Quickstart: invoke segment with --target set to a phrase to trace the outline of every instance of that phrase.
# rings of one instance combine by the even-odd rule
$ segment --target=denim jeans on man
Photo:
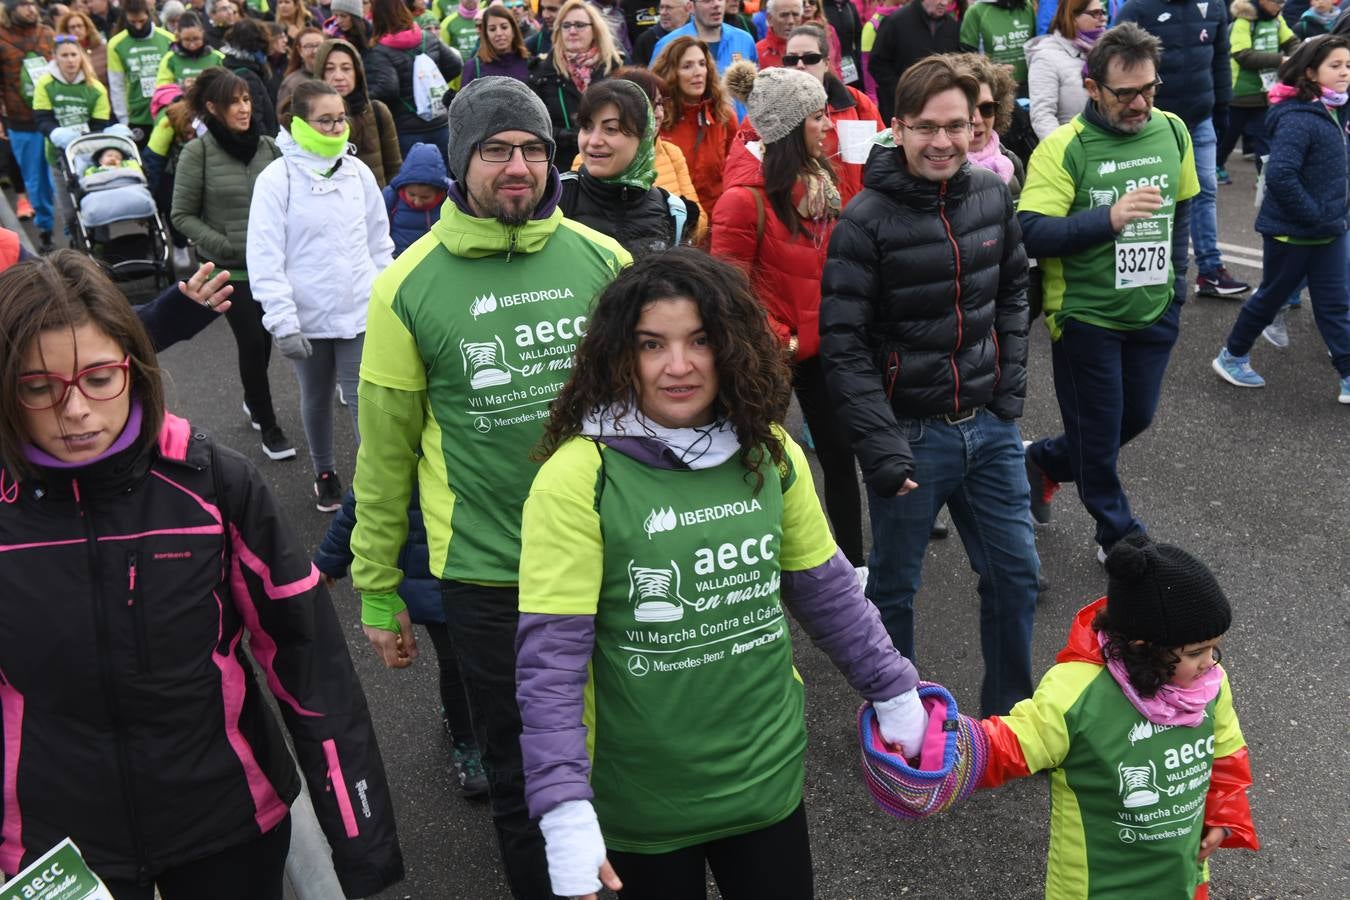
[[[545,900],[552,897],[543,837],[536,821],[531,820],[527,812],[520,736],[522,728],[516,697],[516,663],[515,642],[518,620],[518,587],[489,587],[453,581],[442,581],[442,596],[448,632],[456,649],[474,731],[489,784],[490,805],[508,887],[516,900]]]
[[[1350,376],[1350,303],[1347,299],[1347,248],[1350,238],[1343,234],[1329,244],[1311,246],[1289,244],[1268,236],[1263,237],[1263,275],[1261,285],[1242,306],[1226,342],[1229,353],[1238,356],[1247,356],[1260,332],[1274,320],[1276,314],[1287,302],[1291,292],[1305,278],[1316,324],[1331,355],[1333,364],[1341,377]]]
[[[1197,269],[1200,275],[1212,274],[1222,266],[1223,262],[1218,246],[1217,208],[1216,204],[1217,182],[1216,168],[1217,140],[1212,119],[1206,118],[1191,129],[1194,158],[1201,192],[1191,200],[1190,213],[1190,232]]]
[[[1052,361],[1055,389],[1065,431],[1058,436],[1033,443],[1026,453],[1053,482],[1075,482],[1083,505],[1096,521],[1096,542],[1106,551],[1131,531],[1145,528],[1133,514],[1116,470],[1120,448],[1149,427],[1157,409],[1163,378],[1178,334],[1181,303],[1173,302],[1158,320],[1145,328],[1134,330],[1109,329],[1070,319],[1064,322],[1061,337],[1052,343]]]
[[[1031,642],[1038,589],[1039,565],[1029,507],[1029,496],[1020,431],[1017,424],[981,410],[971,419],[953,425],[941,418],[898,419],[914,458],[913,480],[919,487],[902,496],[884,498],[869,488],[869,510],[873,537],[866,594],[878,609],[895,646],[907,657],[914,660],[913,601],[919,589],[931,528],[939,509],[946,504],[979,582],[981,642],[985,669],[981,692],[982,715],[1006,714],[1016,702],[1032,695]]]
[[[41,131],[16,129],[11,127],[8,132],[11,151],[18,163],[22,174],[25,188],[34,211],[34,224],[40,232],[51,232],[54,226],[53,189],[45,154],[46,138]]]

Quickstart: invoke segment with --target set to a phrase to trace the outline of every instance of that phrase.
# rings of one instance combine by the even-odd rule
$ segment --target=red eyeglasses
[[[116,399],[124,392],[129,380],[129,354],[120,362],[91,367],[78,373],[73,380],[53,373],[40,373],[20,377],[18,392],[20,403],[27,409],[38,411],[64,405],[73,386],[90,401],[106,401]]]

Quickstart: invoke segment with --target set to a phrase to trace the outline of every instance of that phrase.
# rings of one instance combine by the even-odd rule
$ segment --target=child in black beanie
[[[1054,666],[1041,681],[1033,697],[1018,703],[1007,717],[993,717],[981,722],[990,741],[990,760],[980,787],[993,787],[1037,771],[1050,770],[1052,817],[1046,897],[1151,897],[1201,900],[1208,896],[1208,858],[1218,846],[1260,849],[1245,793],[1252,782],[1247,751],[1233,706],[1227,675],[1219,664],[1219,643],[1232,622],[1230,604],[1208,567],[1185,551],[1136,533],[1117,543],[1107,557],[1108,594],[1080,610]]]

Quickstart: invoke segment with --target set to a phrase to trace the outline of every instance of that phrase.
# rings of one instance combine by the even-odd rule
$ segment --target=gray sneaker
[[[1262,337],[1277,348],[1287,348],[1290,342],[1287,324],[1287,307],[1282,307],[1277,313],[1275,319],[1262,332]]]

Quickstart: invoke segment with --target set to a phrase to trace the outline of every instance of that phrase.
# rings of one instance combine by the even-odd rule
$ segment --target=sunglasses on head
[[[79,39],[75,35],[67,34],[59,34],[54,37],[54,41],[56,44],[69,43],[78,43]]]
[[[809,66],[819,64],[825,57],[819,53],[808,53],[804,54],[787,54],[782,57],[783,67],[790,68],[796,67],[799,63],[803,63]]]

